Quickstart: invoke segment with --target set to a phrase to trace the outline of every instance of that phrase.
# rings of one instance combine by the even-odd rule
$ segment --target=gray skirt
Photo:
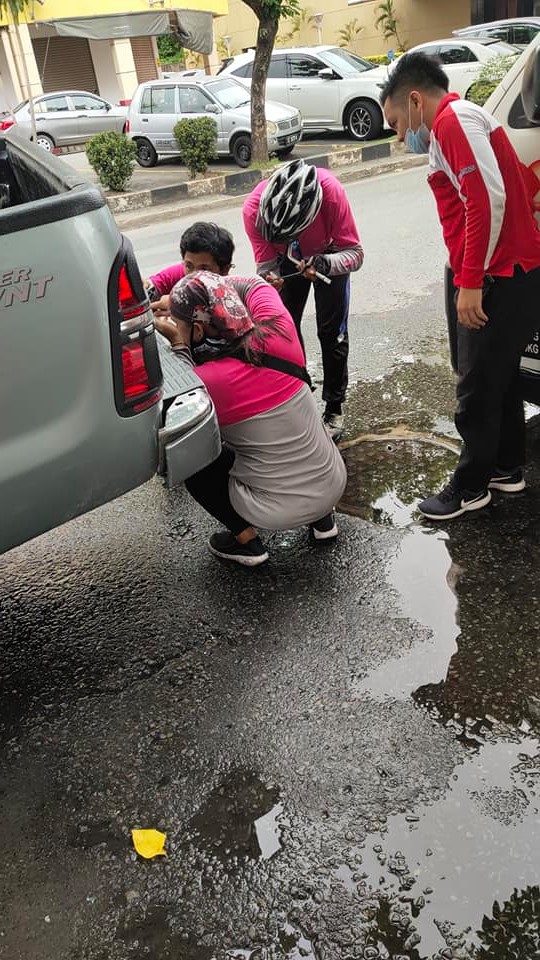
[[[271,530],[285,530],[309,524],[327,515],[335,506],[343,494],[346,484],[346,469],[343,460],[323,424],[313,396],[308,386],[304,384],[299,392],[279,407],[236,424],[221,429],[223,439],[235,452],[235,461],[230,474],[229,490],[231,502],[236,512],[252,525]]]

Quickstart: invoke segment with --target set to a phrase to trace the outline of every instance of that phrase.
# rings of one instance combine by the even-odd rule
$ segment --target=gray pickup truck
[[[219,452],[219,433],[211,400],[199,378],[158,344],[152,316],[131,245],[119,232],[100,190],[75,175],[67,165],[31,144],[10,136],[0,139],[0,553],[111,500],[160,473],[172,487],[213,460]]]

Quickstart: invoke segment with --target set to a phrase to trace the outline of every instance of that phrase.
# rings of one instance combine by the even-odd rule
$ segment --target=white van
[[[540,32],[530,44],[486,102],[485,107],[504,127],[522,163],[538,177],[538,190],[535,203],[540,221]],[[539,331],[524,351],[521,366],[524,399],[540,406],[540,307],[539,303]],[[448,269],[446,279],[446,303],[451,347],[454,358],[456,321],[451,274]]]

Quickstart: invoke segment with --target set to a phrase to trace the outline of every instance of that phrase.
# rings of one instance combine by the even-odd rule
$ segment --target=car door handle
[[[298,91],[302,89],[300,85],[291,85],[289,89],[292,91]]]
[[[148,118],[147,117],[143,117],[141,118],[142,122],[148,123],[146,122],[148,122]]]
[[[77,119],[83,118],[87,118],[89,116],[85,114],[81,114],[76,116]]]

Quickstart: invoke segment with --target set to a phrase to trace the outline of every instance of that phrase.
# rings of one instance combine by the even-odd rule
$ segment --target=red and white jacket
[[[534,174],[521,164],[502,126],[483,109],[450,93],[441,101],[431,132],[429,154],[429,182],[435,197],[456,286],[477,289],[482,287],[485,275],[511,276],[517,264],[527,271],[540,266],[540,231],[534,215],[533,198],[540,185]]]

